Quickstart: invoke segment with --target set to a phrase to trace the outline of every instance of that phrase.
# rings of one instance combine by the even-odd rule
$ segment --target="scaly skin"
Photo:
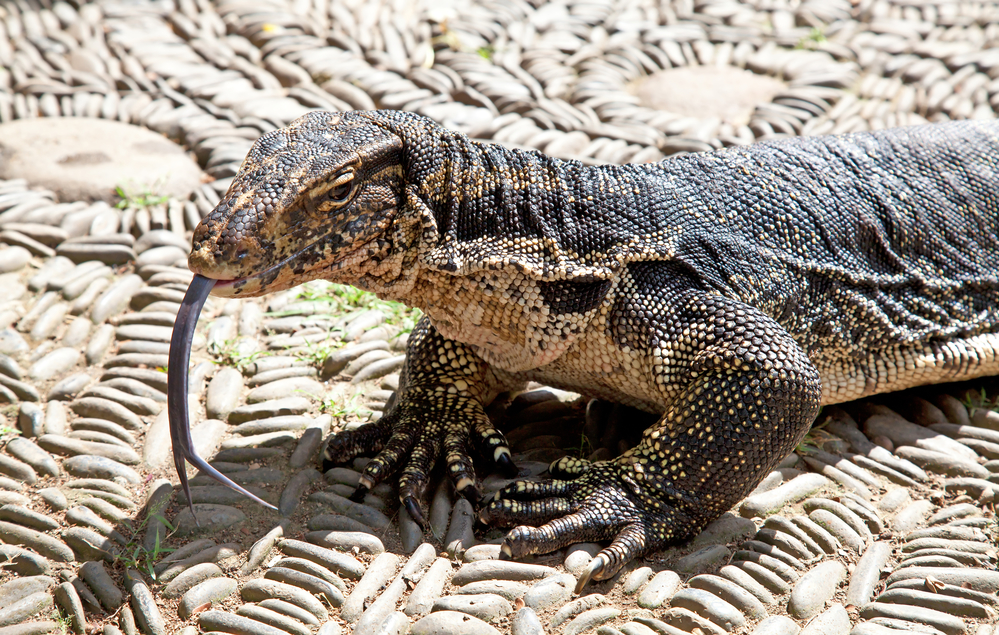
[[[476,143],[416,115],[393,112],[312,113],[256,142],[225,198],[195,231],[191,270],[217,280],[215,295],[250,298],[318,278],[350,284],[422,309],[426,315],[412,335],[397,401],[380,421],[330,439],[324,455],[330,464],[377,451],[364,473],[358,495],[399,470],[402,501],[417,519],[428,475],[441,453],[459,490],[477,498],[469,444],[509,468],[509,450],[482,410],[497,394],[534,380],[662,414],[636,447],[611,462],[554,465],[573,480],[512,484],[480,512],[485,521],[516,527],[502,545],[506,557],[550,551],[578,541],[611,540],[580,580],[610,578],[628,559],[691,537],[747,494],[804,436],[820,405],[928,383],[954,381],[999,372],[999,204],[996,199],[999,123],[954,123],[836,137],[794,139],[667,160],[659,164],[593,167]]]

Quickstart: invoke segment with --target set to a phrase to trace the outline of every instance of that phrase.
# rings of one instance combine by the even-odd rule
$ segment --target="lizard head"
[[[194,231],[189,267],[193,272],[217,281],[212,291],[213,295],[247,297],[279,291],[319,277],[350,282],[350,274],[377,261],[390,249],[388,230],[399,207],[402,194],[402,139],[364,113],[311,112],[291,123],[289,127],[264,134],[254,144],[222,200]]]

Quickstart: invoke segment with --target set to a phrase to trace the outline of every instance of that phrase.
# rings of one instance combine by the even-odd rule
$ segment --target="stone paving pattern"
[[[999,380],[926,388],[825,409],[805,442],[744,501],[690,544],[635,561],[613,579],[573,594],[577,575],[600,547],[588,543],[519,563],[496,561],[501,532],[474,526],[474,509],[443,481],[427,500],[433,536],[423,537],[384,484],[359,504],[348,501],[363,463],[319,473],[317,451],[327,433],[379,417],[396,388],[412,313],[366,295],[319,283],[257,301],[208,301],[195,343],[190,384],[195,447],[219,469],[282,510],[278,517],[197,474],[190,483],[197,524],[172,472],[165,406],[167,354],[172,325],[191,274],[185,266],[191,231],[223,194],[253,140],[312,109],[396,108],[415,111],[480,139],[588,162],[644,162],[785,135],[838,133],[961,118],[993,118],[999,92],[999,3],[928,0],[552,0],[223,0],[61,2],[12,0],[0,6],[0,404],[0,635],[221,633],[271,635],[416,634],[785,635],[995,635],[999,603],[994,503],[999,478]],[[489,409],[512,444],[522,476],[543,478],[548,463],[566,454],[608,459],[634,443],[649,415],[538,386]],[[484,491],[494,492],[508,481],[482,473]]]

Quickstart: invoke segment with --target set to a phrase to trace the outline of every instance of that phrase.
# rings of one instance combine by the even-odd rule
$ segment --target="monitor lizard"
[[[477,142],[415,114],[390,111],[313,112],[255,142],[224,198],[195,230],[189,266],[196,274],[174,336],[183,340],[207,295],[253,298],[319,278],[347,284],[420,308],[425,314],[411,334],[396,400],[379,421],[332,436],[324,451],[325,466],[372,453],[354,497],[398,472],[401,503],[418,522],[430,471],[441,458],[458,491],[479,502],[472,449],[508,470],[511,450],[483,410],[497,395],[535,381],[660,414],[635,447],[613,460],[591,463],[567,458],[552,465],[553,481],[513,483],[480,508],[482,521],[513,528],[500,549],[506,559],[555,550],[580,541],[610,541],[582,574],[580,584],[610,577],[632,558],[689,538],[748,494],[802,439],[821,406],[910,387],[999,373],[999,122],[954,122],[836,136],[785,139],[670,158],[655,164],[593,166]],[[178,468],[184,485],[183,458],[205,463],[190,450],[186,411],[172,422]],[[171,393],[176,409],[187,407],[179,379]]]

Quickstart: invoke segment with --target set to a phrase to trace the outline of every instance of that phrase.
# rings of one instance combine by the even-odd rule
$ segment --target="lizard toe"
[[[322,468],[324,472],[335,466],[344,464],[359,456],[374,454],[382,450],[391,433],[391,424],[387,421],[380,420],[376,422],[367,424],[355,429],[342,431],[328,437],[325,443],[322,454]]]

